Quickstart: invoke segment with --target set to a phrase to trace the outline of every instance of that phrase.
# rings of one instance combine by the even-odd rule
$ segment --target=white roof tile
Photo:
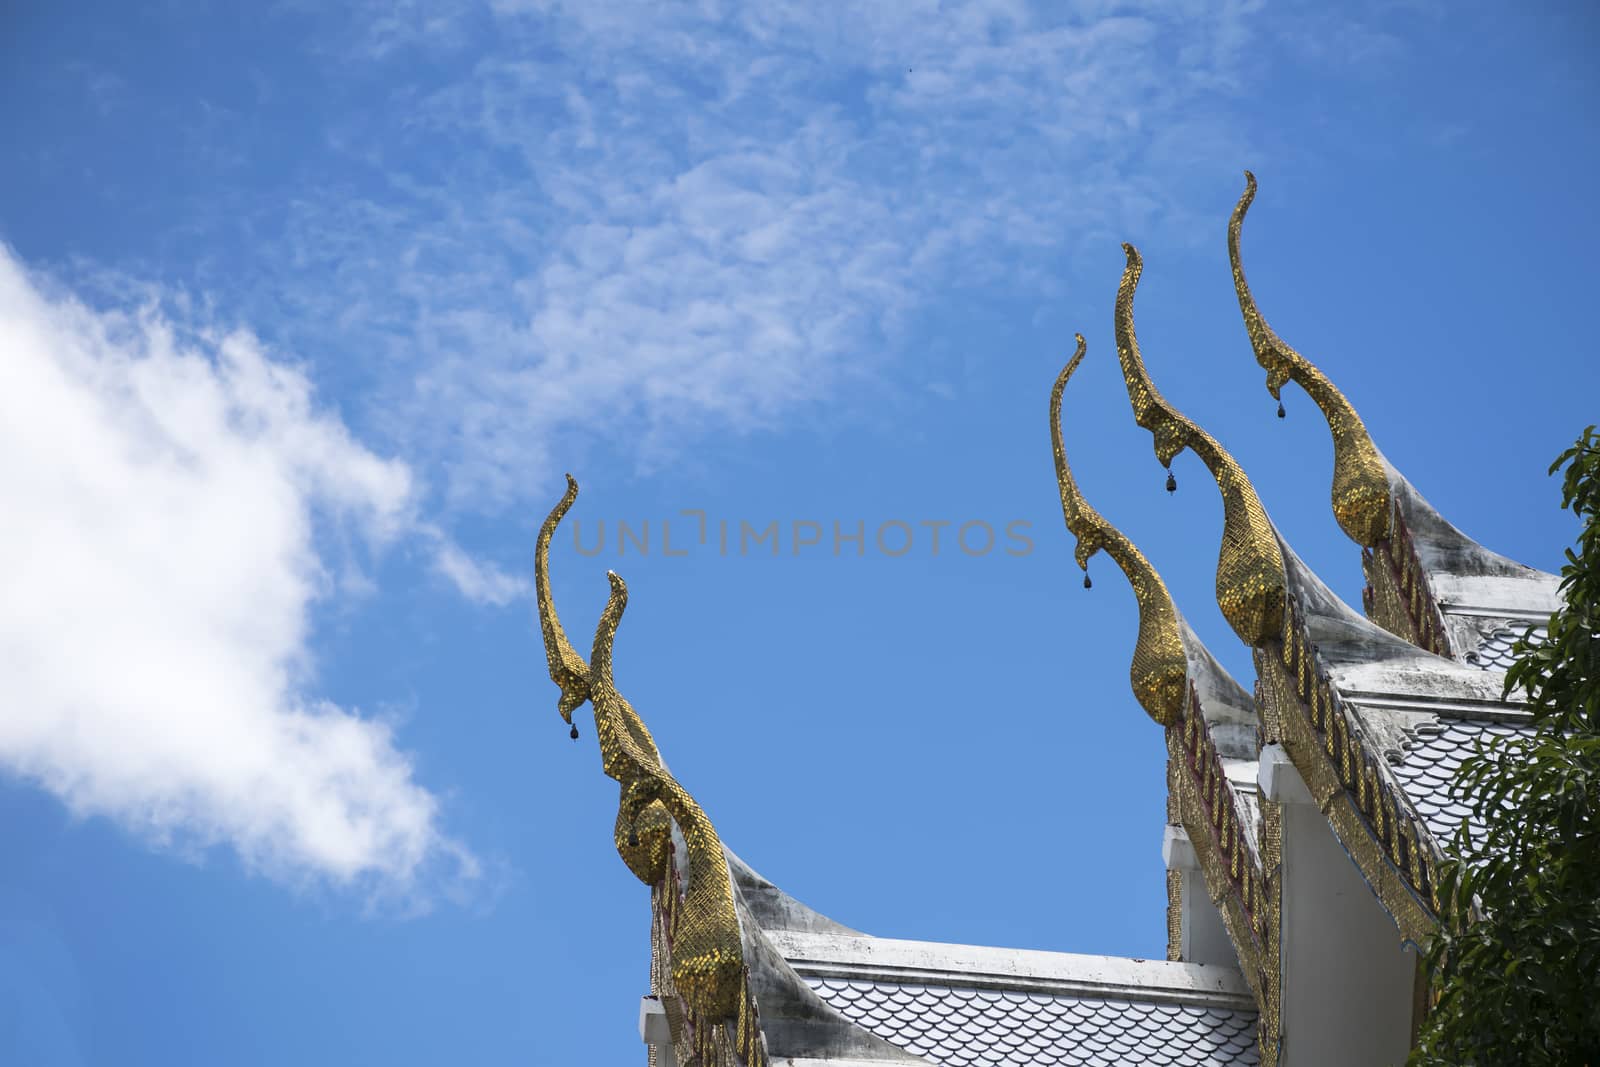
[[[945,1067],[1108,1067],[1133,1063],[1179,1067],[1257,1064],[1254,1010],[1136,1000],[820,976],[807,976],[807,981],[836,1011],[891,1043]]]

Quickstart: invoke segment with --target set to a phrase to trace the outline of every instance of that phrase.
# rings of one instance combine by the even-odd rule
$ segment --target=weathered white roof
[[[1436,603],[1447,616],[1452,613],[1513,618],[1525,615],[1548,615],[1559,604],[1559,577],[1507,558],[1478,543],[1445,519],[1403,476],[1385,461],[1397,509],[1403,514],[1412,542]]]
[[[842,934],[789,932],[768,935],[790,965],[835,1011],[894,1045],[945,1067],[1048,1067],[1054,1065],[1164,1064],[1179,1067],[1256,1064],[1254,1004],[1240,974],[1231,968],[1175,962],[907,941]]]

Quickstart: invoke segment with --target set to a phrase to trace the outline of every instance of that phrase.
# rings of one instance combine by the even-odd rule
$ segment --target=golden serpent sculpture
[[[1136,699],[1158,725],[1167,726],[1179,721],[1186,692],[1187,666],[1175,605],[1161,577],[1136,546],[1085,501],[1072,475],[1063,443],[1061,409],[1064,387],[1086,353],[1086,341],[1078,333],[1076,352],[1055,380],[1050,401],[1050,422],[1056,474],[1065,524],[1076,539],[1075,558],[1087,577],[1088,560],[1103,548],[1129,580],[1139,606],[1139,628],[1129,679]]]
[[[590,660],[585,663],[568,641],[554,606],[549,580],[549,547],[557,526],[578,495],[577,483],[568,475],[568,490],[543,524],[536,546],[535,571],[536,595],[550,674],[561,691],[557,709],[565,722],[586,699],[592,704],[604,772],[621,784],[614,838],[619,855],[639,880],[653,887],[667,882],[674,822],[682,835],[687,861],[682,911],[672,949],[672,981],[692,1012],[708,1023],[736,1018],[744,989],[743,947],[730,876],[720,839],[704,810],[668,771],[646,726],[613,682],[613,651],[616,633],[627,603],[627,586],[615,572],[607,572],[611,591],[597,627]]]
[[[1256,193],[1258,184],[1251,171],[1245,171],[1247,186],[1232,213],[1228,229],[1228,249],[1236,293],[1249,338],[1259,364],[1267,371],[1267,390],[1281,404],[1281,387],[1290,380],[1300,385],[1318,406],[1330,429],[1334,447],[1334,475],[1331,493],[1334,515],[1347,536],[1364,547],[1375,546],[1388,535],[1390,526],[1390,487],[1386,467],[1365,426],[1350,402],[1316,366],[1280,339],[1259,311],[1246,279],[1240,255],[1240,237],[1243,221]]]
[[[1224,530],[1216,579],[1216,597],[1223,614],[1240,639],[1253,647],[1281,635],[1285,593],[1284,565],[1277,538],[1256,493],[1239,464],[1213,437],[1170,405],[1154,386],[1144,365],[1134,330],[1133,301],[1143,262],[1135,246],[1125,243],[1126,264],[1118,290],[1115,308],[1115,336],[1125,384],[1137,423],[1152,432],[1156,455],[1166,468],[1187,447],[1207,466],[1223,496]]]
[[[536,595],[543,639],[551,677],[561,692],[557,709],[564,721],[572,726],[571,738],[575,740],[579,737],[576,725],[572,723],[572,713],[589,699],[589,666],[574,650],[567,637],[554,607],[549,578],[549,550],[556,528],[578,496],[578,486],[574,478],[568,473],[566,492],[542,524],[536,543],[535,568]]]

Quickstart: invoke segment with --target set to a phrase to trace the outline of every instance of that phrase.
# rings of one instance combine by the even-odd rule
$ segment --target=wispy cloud
[[[394,82],[380,117],[332,121],[328,142],[363,178],[301,187],[277,261],[295,267],[281,287],[297,316],[381,357],[390,375],[370,416],[446,487],[456,506],[493,509],[519,499],[527,471],[550,467],[552,449],[626,437],[629,457],[648,466],[668,460],[707,432],[751,433],[820,408],[882,371],[933,294],[996,281],[1047,296],[1060,293],[1061,259],[1160,225],[1169,232],[1215,235],[1216,218],[1193,205],[1195,164],[1228,155],[1227,181],[1250,156],[1246,134],[1215,114],[1247,82],[1256,2],[1079,4],[1066,16],[1013,0],[883,5],[499,2],[459,7],[450,33],[423,32],[425,19],[387,20],[368,57]],[[435,48],[427,79],[410,76],[404,62]]]
[[[289,881],[317,880],[417,903],[438,876],[472,877],[477,861],[442,831],[439,800],[421,785],[387,725],[314,697],[307,646],[309,606],[339,584],[317,547],[320,527],[337,527],[375,550],[414,529],[414,485],[406,465],[371,453],[317,402],[301,370],[270,357],[250,335],[185,329],[155,307],[99,312],[40,284],[0,245],[0,491],[8,516],[0,528],[0,584],[7,592],[0,624],[0,673],[7,679],[0,723],[0,768],[46,788],[81,816],[103,815],[152,840],[185,848],[226,843],[251,867]]]
[[[434,567],[453,584],[459,593],[474,603],[495,606],[505,606],[529,596],[532,591],[530,583],[523,577],[508,574],[492,564],[471,557],[457,545],[440,534],[435,533]]]

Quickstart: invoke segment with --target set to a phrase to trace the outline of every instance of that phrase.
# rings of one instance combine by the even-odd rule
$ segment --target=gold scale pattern
[[[1158,572],[1131,541],[1087,503],[1073,479],[1063,443],[1061,408],[1064,387],[1087,350],[1081,334],[1074,355],[1055,381],[1050,404],[1051,433],[1058,485],[1066,526],[1077,539],[1075,558],[1083,570],[1094,553],[1103,547],[1129,580],[1139,605],[1140,627],[1131,674],[1132,691],[1151,717],[1165,728],[1168,751],[1168,817],[1182,825],[1194,843],[1209,893],[1221,911],[1258,1004],[1258,1046],[1265,1067],[1275,1067],[1280,995],[1277,943],[1278,884],[1275,847],[1269,857],[1272,867],[1263,866],[1261,853],[1247,842],[1250,826],[1229,786],[1196,689],[1189,677],[1178,613]],[[1180,958],[1183,880],[1181,872],[1168,871],[1168,958]]]
[[[666,769],[647,727],[613,683],[613,649],[617,629],[627,604],[627,586],[617,574],[608,572],[610,593],[598,625],[589,662],[585,663],[568,642],[555,609],[549,582],[549,547],[557,526],[578,495],[577,483],[568,475],[568,490],[541,527],[536,547],[536,595],[551,677],[561,690],[558,708],[565,722],[586,699],[592,704],[605,773],[621,784],[614,838],[620,857],[640,880],[653,888],[669,886],[677,893],[671,829],[676,822],[687,854],[687,880],[680,909],[668,928],[672,984],[698,1022],[708,1030],[720,1021],[737,1020],[748,995],[740,931],[730,877],[720,840],[706,813]]]
[[[1246,280],[1240,253],[1240,236],[1243,222],[1258,188],[1252,172],[1245,171],[1247,186],[1233,212],[1228,227],[1228,248],[1236,293],[1250,342],[1260,365],[1267,371],[1267,389],[1274,399],[1281,399],[1281,387],[1290,380],[1300,385],[1318,406],[1329,427],[1334,445],[1333,511],[1340,526],[1353,541],[1367,548],[1375,545],[1388,535],[1391,507],[1388,471],[1364,424],[1349,401],[1318,368],[1277,336],[1260,312]]]
[[[1277,538],[1256,493],[1241,468],[1213,437],[1170,405],[1153,384],[1145,368],[1134,330],[1133,302],[1143,263],[1135,246],[1124,244],[1126,263],[1116,298],[1115,337],[1125,384],[1138,424],[1151,431],[1156,455],[1165,468],[1187,447],[1203,461],[1223,495],[1224,530],[1216,579],[1216,597],[1223,614],[1240,639],[1252,646],[1281,634],[1284,593],[1284,569]]]
[[[756,1004],[748,982],[742,983],[736,1016],[729,1025],[708,1024],[707,1019],[681,1009],[682,999],[672,975],[672,946],[678,939],[678,925],[684,914],[683,895],[676,868],[670,866],[666,881],[652,889],[652,944],[651,989],[661,1001],[668,1016],[669,1030],[674,1037],[674,1052],[677,1062],[685,1067],[769,1067],[770,1062],[761,1032]]]
[[[1157,723],[1166,727],[1176,722],[1182,710],[1187,676],[1187,663],[1174,604],[1163,580],[1135,545],[1088,504],[1081,494],[1072,475],[1062,439],[1061,408],[1065,385],[1083,358],[1087,347],[1082,334],[1077,334],[1075,354],[1055,380],[1050,402],[1050,424],[1059,494],[1066,526],[1076,538],[1075,559],[1086,574],[1090,557],[1103,548],[1123,572],[1134,590],[1139,609],[1139,629],[1130,674],[1131,686],[1138,702]]]

